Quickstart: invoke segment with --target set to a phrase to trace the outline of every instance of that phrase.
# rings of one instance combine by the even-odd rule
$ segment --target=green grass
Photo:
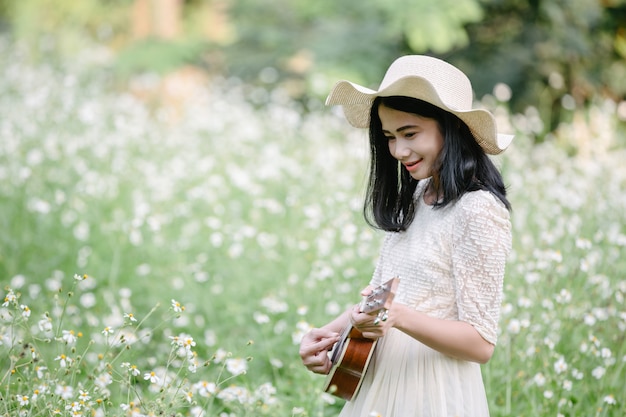
[[[6,299],[0,315],[0,415],[87,415],[130,415],[133,410],[144,415],[222,415],[333,416],[342,402],[322,394],[323,377],[308,373],[298,359],[298,339],[308,327],[322,325],[355,299],[371,275],[382,235],[364,225],[360,210],[367,160],[366,135],[347,126],[332,109],[306,114],[276,91],[261,93],[233,80],[213,80],[184,107],[150,108],[131,94],[111,89],[110,72],[80,59],[61,69],[31,64],[15,46],[0,40],[0,218],[0,274]],[[513,205],[514,249],[508,265],[500,339],[494,358],[483,368],[492,416],[621,416],[625,414],[626,257],[626,169],[615,117],[608,111],[590,111],[587,127],[592,146],[573,157],[561,149],[580,125],[564,126],[553,141],[532,147],[529,115],[509,118],[519,134],[510,150],[495,160],[502,168]],[[193,338],[195,345],[171,345],[175,336]],[[71,398],[55,392],[57,386],[74,388]],[[154,371],[162,380],[152,385],[143,375]],[[49,318],[50,331],[41,331],[39,324],[46,314]],[[70,367],[61,367],[61,354],[74,360]],[[260,95],[268,98],[264,106],[250,104]],[[140,373],[134,377],[122,363],[136,366]],[[173,311],[172,299],[185,306],[184,312]],[[244,364],[245,374],[232,367]]]

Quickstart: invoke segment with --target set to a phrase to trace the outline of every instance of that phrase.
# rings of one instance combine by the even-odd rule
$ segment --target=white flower
[[[616,404],[616,401],[614,396],[612,395],[614,394],[610,394],[610,395],[605,396],[603,400],[606,403],[610,405],[612,405]]]
[[[284,301],[277,298],[273,296],[269,296],[261,299],[261,305],[266,308],[268,312],[274,314],[279,313],[283,313],[288,311],[288,304]]]
[[[82,407],[80,402],[71,402],[65,406],[65,410],[71,411],[73,416],[74,415],[75,415],[80,411]]]
[[[43,366],[37,366],[36,365],[35,370],[39,379],[43,379],[45,375],[44,372],[45,371],[47,370],[47,367]]]
[[[124,313],[124,318],[125,318],[132,322],[136,322],[137,320],[132,313],[126,313],[125,315]]]
[[[106,336],[113,334],[114,330],[109,326],[107,326],[102,330],[102,334]]]
[[[191,350],[191,348],[196,346],[196,343],[191,336],[186,336],[182,337],[182,344],[185,348],[187,351]]]
[[[203,381],[199,381],[201,382],[195,383],[193,387],[201,397],[209,397],[217,392],[217,387],[215,383],[211,382]]]
[[[174,345],[178,346],[182,346],[182,341],[180,337],[181,336],[170,336],[168,337],[172,340],[171,344]]]
[[[226,363],[226,368],[231,374],[236,375],[244,374],[247,370],[247,363],[244,359],[238,358],[233,358],[231,359],[227,359],[225,363]]]
[[[150,371],[152,372],[146,373],[144,375],[144,380],[148,380],[153,384],[158,384],[160,380],[159,378],[154,371]]]
[[[270,322],[270,320],[269,316],[263,313],[259,312],[255,312],[253,315],[254,320],[259,324],[265,324]]]
[[[190,412],[190,416],[193,417],[206,417],[206,414],[202,407],[198,406],[195,406],[191,408]]]
[[[22,317],[25,318],[29,318],[31,314],[31,312],[30,308],[26,305],[20,305],[20,309],[22,310]]]
[[[600,367],[596,367],[592,372],[592,376],[597,379],[601,379],[604,375],[606,371],[604,367],[598,366]]]
[[[572,298],[572,294],[566,289],[562,289],[558,295],[556,297],[556,301],[561,304],[566,304],[570,302]]]
[[[62,337],[61,337],[64,342],[70,345],[73,345],[77,340],[77,338],[74,331],[72,330],[62,330]]]
[[[184,393],[184,398],[188,403],[192,403],[193,399],[193,393],[190,391],[188,391]]]
[[[64,385],[57,385],[55,389],[55,395],[60,396],[62,399],[67,400],[71,399],[73,396],[74,390],[72,386]]]
[[[584,322],[586,325],[591,326],[595,325],[596,321],[596,320],[595,316],[590,313],[586,313],[584,316]]]
[[[517,334],[519,333],[521,329],[521,325],[519,320],[515,319],[512,319],[507,327],[508,332],[512,334]]]
[[[41,332],[47,333],[52,331],[53,330],[52,323],[52,319],[49,317],[43,314],[42,319],[39,320],[38,325],[39,328]]]
[[[12,303],[16,303],[17,301],[17,297],[11,288],[8,289],[8,294],[5,296],[4,301],[2,305],[3,307],[7,307]]]
[[[171,301],[171,305],[173,310],[178,313],[180,313],[184,311],[185,307],[183,306],[177,301],[173,299]]]
[[[259,386],[255,391],[255,398],[261,401],[265,404],[273,404],[276,402],[276,398],[274,396],[277,392],[275,387],[271,383],[267,382]]]
[[[79,390],[79,399],[82,401],[89,401],[91,397],[90,398],[89,392],[81,390]]]
[[[99,388],[103,390],[109,385],[113,382],[112,376],[108,373],[102,373],[94,380],[94,384]]]
[[[27,406],[29,403],[29,397],[26,395],[19,395],[19,394],[16,396],[20,406]]]
[[[229,355],[230,357],[230,353],[226,351],[221,348],[219,348],[216,352],[214,356],[214,363],[220,363],[225,360]]]
[[[566,362],[565,361],[563,356],[561,356],[556,362],[554,365],[555,372],[558,374],[560,374],[567,371],[568,366]]]
[[[572,381],[568,380],[564,380],[566,381],[563,381],[563,389],[566,391],[571,391],[573,385]]]
[[[63,354],[61,354],[54,359],[57,360],[58,360],[61,367],[64,368],[70,366],[72,362],[72,359]]]
[[[230,386],[219,392],[220,393],[216,396],[220,399],[226,402],[238,402],[242,404],[250,403],[251,399],[249,393],[245,388],[237,386]]]
[[[136,376],[140,375],[140,371],[137,367],[136,365],[131,365],[131,364],[127,362],[123,362],[121,365],[121,367],[126,369],[128,373],[132,375],[132,376]]]
[[[541,373],[537,373],[534,377],[533,379],[534,383],[538,386],[542,386],[545,385],[546,381],[546,380],[545,376]]]

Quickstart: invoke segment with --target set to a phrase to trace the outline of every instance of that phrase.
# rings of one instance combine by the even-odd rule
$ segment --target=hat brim
[[[513,135],[503,135],[497,133],[496,122],[494,117],[489,111],[482,109],[463,110],[451,108],[443,102],[430,82],[420,76],[407,76],[397,80],[388,86],[378,91],[344,80],[337,82],[327,98],[326,105],[341,105],[346,118],[351,125],[361,129],[369,127],[370,110],[375,97],[406,96],[423,100],[455,115],[465,122],[481,147],[486,153],[494,155],[499,154],[507,148],[513,139]]]

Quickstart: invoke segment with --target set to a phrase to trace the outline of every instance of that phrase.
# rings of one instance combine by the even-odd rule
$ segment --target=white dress
[[[498,199],[487,191],[476,191],[467,193],[453,205],[438,210],[424,203],[422,193],[427,181],[422,181],[415,192],[418,200],[414,221],[406,231],[386,234],[371,284],[377,286],[396,276],[401,279],[394,301],[408,305],[432,317],[469,322],[489,342],[496,344],[506,258],[511,246],[511,228],[508,211]],[[479,364],[456,359],[433,350],[397,329],[391,329],[379,341],[358,394],[343,407],[340,417],[489,417],[488,406]]]

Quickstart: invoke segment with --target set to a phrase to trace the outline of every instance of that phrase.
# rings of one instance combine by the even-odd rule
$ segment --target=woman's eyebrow
[[[403,126],[397,129],[396,128],[396,132],[400,132],[417,127],[416,125],[405,125],[407,126]],[[383,133],[392,133],[392,132],[385,129],[382,129]]]

